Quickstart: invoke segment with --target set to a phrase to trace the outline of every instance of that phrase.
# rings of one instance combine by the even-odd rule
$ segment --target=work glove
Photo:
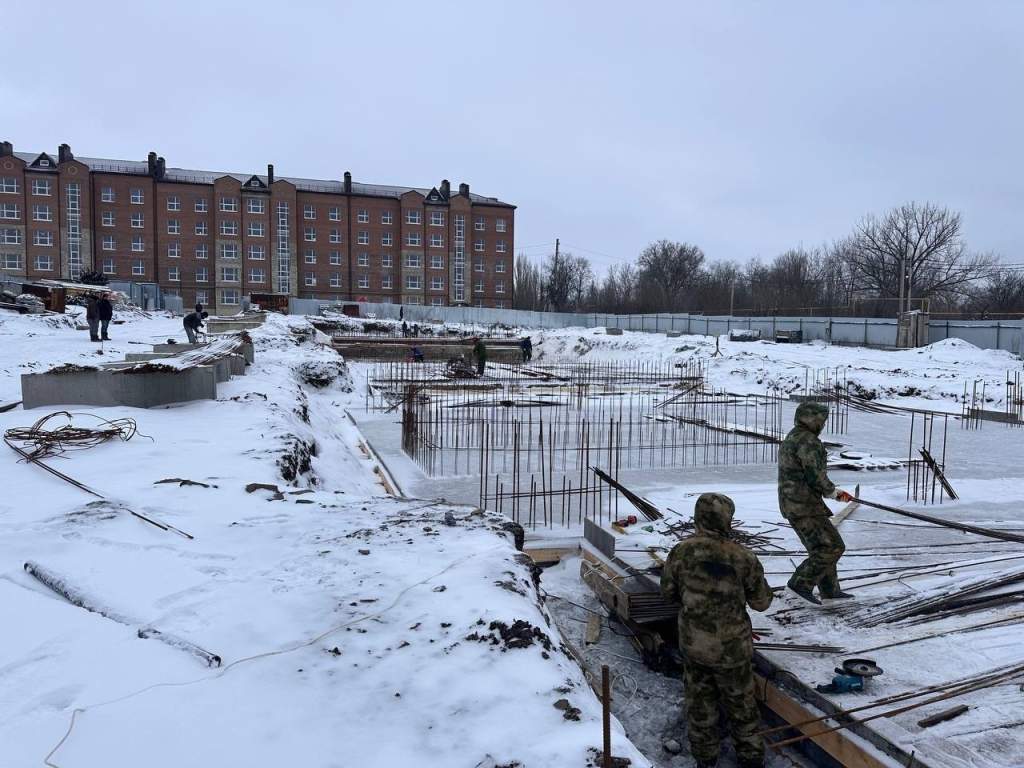
[[[844,503],[852,501],[854,499],[853,495],[846,491],[842,489],[836,488],[831,497],[832,498]]]

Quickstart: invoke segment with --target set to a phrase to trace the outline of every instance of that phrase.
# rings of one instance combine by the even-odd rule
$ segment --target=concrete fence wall
[[[801,330],[805,341],[820,340],[836,344],[895,348],[897,340],[897,320],[884,318],[814,317],[738,317],[679,314],[651,314],[613,315],[598,313],[552,313],[521,310],[364,303],[359,303],[362,316],[373,313],[377,318],[398,320],[401,310],[407,322],[473,324],[485,327],[498,324],[516,327],[551,329],[574,327],[608,327],[634,331],[657,332],[677,331],[686,334],[725,335],[732,329],[759,330],[763,338],[772,339],[777,331]],[[981,348],[1005,350],[1020,355],[1024,349],[1021,338],[1024,333],[1024,321],[995,321],[931,320],[929,328],[929,343],[948,338],[961,338]],[[290,299],[289,311],[294,314],[319,314],[322,307],[335,306],[320,300]]]

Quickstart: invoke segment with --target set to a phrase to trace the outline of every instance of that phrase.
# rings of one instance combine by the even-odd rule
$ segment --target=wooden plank
[[[969,706],[961,704],[942,711],[918,721],[918,726],[922,728],[928,728],[940,723],[953,719],[965,713],[969,710]]]
[[[559,563],[564,557],[578,555],[580,550],[578,545],[559,547],[531,547],[528,545],[524,547],[523,552],[532,558],[537,565],[547,565]]]
[[[585,644],[590,645],[594,644],[599,641],[601,633],[601,620],[599,615],[592,614],[588,617],[585,635]]]
[[[833,518],[833,524],[837,527],[859,507],[859,503],[855,501],[851,501],[838,513]],[[855,487],[854,496],[859,496],[860,492],[860,487],[859,483]]]

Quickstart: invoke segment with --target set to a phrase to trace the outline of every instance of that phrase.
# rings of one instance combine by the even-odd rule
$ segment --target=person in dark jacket
[[[520,345],[522,356],[522,362],[529,362],[532,358],[532,341],[531,337],[527,336],[520,341]]]
[[[183,320],[183,325],[189,340],[189,344],[197,344],[197,339],[196,332],[203,326],[203,322],[208,316],[208,312],[192,312],[185,316]]]
[[[99,324],[100,318],[97,298],[95,294],[89,293],[86,297],[86,319],[90,333],[90,340],[94,342],[101,341],[99,334]]]
[[[108,331],[108,327],[112,319],[113,313],[113,307],[108,295],[104,294],[97,301],[98,316],[101,324],[101,340],[109,340]]]
[[[473,340],[472,354],[476,363],[477,376],[483,376],[485,372],[487,360],[487,348],[481,338],[475,337]]]

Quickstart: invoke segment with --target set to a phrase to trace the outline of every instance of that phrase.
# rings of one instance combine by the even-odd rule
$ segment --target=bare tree
[[[869,214],[857,226],[846,247],[856,289],[885,298],[899,297],[954,298],[964,295],[971,284],[991,270],[992,260],[988,256],[970,253],[962,236],[962,223],[960,214],[930,203],[920,204],[911,202],[892,209],[880,218]]]
[[[554,311],[566,311],[581,305],[593,282],[593,273],[589,261],[584,257],[564,252],[550,254],[545,263],[543,273],[544,296],[548,306]]]
[[[701,270],[705,257],[703,251],[695,245],[664,240],[659,240],[647,246],[641,253],[638,260],[642,294],[649,311],[670,311],[685,308],[692,298],[692,291],[700,282]]]
[[[520,254],[516,261],[514,277],[514,308],[538,311],[544,309],[543,285],[540,267],[532,262],[524,255]]]
[[[1002,269],[996,268],[986,280],[973,291],[965,306],[968,311],[980,315],[1008,313],[1007,314],[1024,313],[1024,272],[1018,270]]]

